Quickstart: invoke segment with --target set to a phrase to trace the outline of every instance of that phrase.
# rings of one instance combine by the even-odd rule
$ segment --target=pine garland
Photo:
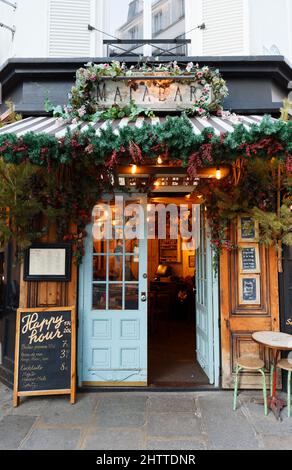
[[[0,135],[0,153],[3,165],[19,166],[24,164],[39,169],[36,174],[33,186],[27,180],[28,188],[35,188],[34,193],[29,196],[35,198],[34,207],[45,216],[55,219],[58,225],[60,238],[72,239],[77,247],[76,256],[81,262],[85,232],[85,227],[90,219],[90,210],[103,190],[113,190],[112,176],[116,171],[118,165],[129,164],[156,164],[157,155],[162,156],[164,164],[183,166],[194,177],[200,168],[222,165],[232,165],[240,158],[242,162],[242,177],[239,185],[235,186],[232,176],[219,182],[211,181],[203,182],[203,187],[199,188],[204,194],[212,227],[212,243],[219,253],[222,247],[233,248],[225,235],[226,222],[242,211],[252,211],[256,206],[260,211],[275,213],[275,188],[271,179],[272,169],[280,165],[285,168],[286,176],[282,193],[291,197],[292,122],[275,121],[266,116],[259,125],[254,124],[248,131],[242,124],[236,125],[234,132],[217,136],[212,128],[205,129],[200,135],[194,134],[191,124],[185,115],[180,117],[168,117],[166,121],[155,126],[146,123],[140,128],[129,126],[120,129],[118,134],[109,126],[96,135],[94,130],[90,129],[83,133],[78,129],[73,132],[68,131],[64,137],[58,139],[52,135],[28,133],[20,137],[10,133]],[[2,196],[0,191],[0,207],[8,207],[17,228],[17,217],[21,216],[20,205],[14,206],[7,201],[5,182],[1,176]],[[287,223],[282,219],[288,214],[284,207],[281,213],[281,229],[277,232],[287,243],[292,239],[287,233]],[[7,216],[2,213],[0,220],[2,229],[2,243],[15,234],[6,232],[6,238],[3,234]],[[33,236],[30,231],[22,230],[22,247],[31,242]],[[69,223],[75,223],[77,227],[76,233],[68,234]],[[148,190],[151,190],[153,182],[149,180]],[[50,175],[50,179],[42,178],[42,174]],[[271,216],[268,220],[275,224],[275,219]],[[21,219],[22,226],[27,227],[26,222]],[[27,224],[32,221],[27,213]],[[21,179],[21,192],[25,182]]]

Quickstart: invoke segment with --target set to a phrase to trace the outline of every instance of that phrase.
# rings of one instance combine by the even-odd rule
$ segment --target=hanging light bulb
[[[186,199],[190,199],[191,198],[191,194],[187,194],[185,197]]]
[[[219,167],[217,167],[216,172],[216,179],[219,180],[220,180],[222,176],[221,171]]]
[[[160,187],[160,183],[157,179],[154,183],[154,186],[158,187],[159,185]]]
[[[157,164],[160,165],[164,162],[163,161],[161,157],[159,156],[157,159]]]
[[[137,165],[135,164],[134,163],[131,167],[131,172],[132,174],[136,174],[137,172]]]

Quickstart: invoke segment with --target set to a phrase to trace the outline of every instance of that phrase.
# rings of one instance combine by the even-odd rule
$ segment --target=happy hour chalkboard
[[[61,307],[50,309],[19,309],[17,315],[14,390],[14,405],[17,406],[19,395],[71,394],[71,403],[75,402],[75,309],[70,307]]]

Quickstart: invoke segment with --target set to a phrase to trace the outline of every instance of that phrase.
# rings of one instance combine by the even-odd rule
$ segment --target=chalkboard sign
[[[76,345],[75,347],[76,331],[75,310],[72,306],[46,309],[18,309],[17,316],[14,383],[14,406],[18,406],[19,396],[38,395],[71,394],[71,403],[75,403],[75,377]]]
[[[250,241],[254,242],[258,240],[258,236],[259,226],[258,222],[251,218],[252,217],[245,216],[241,216],[238,220],[238,241],[241,242],[246,242]]]
[[[258,275],[251,276],[245,275],[241,275],[240,284],[240,303],[245,304],[260,304],[260,276]]]
[[[242,270],[245,271],[256,271],[258,267],[257,268],[257,264],[256,247],[245,247],[241,249],[242,263]]]
[[[246,278],[244,279],[243,280],[243,299],[246,303],[248,301],[252,302],[256,301],[257,296],[257,292],[256,279],[254,278]]]

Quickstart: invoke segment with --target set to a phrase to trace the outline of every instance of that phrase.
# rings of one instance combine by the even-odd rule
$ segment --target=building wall
[[[266,54],[275,55],[278,51],[292,61],[292,0],[221,0],[185,0],[185,17],[178,21],[173,21],[178,8],[178,0],[159,0],[153,4],[153,12],[158,10],[169,11],[170,25],[156,34],[152,23],[153,37],[173,38],[187,31],[187,37],[193,39],[187,55],[259,55]],[[89,23],[106,32],[115,35],[111,28],[115,21],[121,27],[121,11],[115,0],[18,0],[16,11],[0,1],[0,21],[17,28],[13,39],[10,31],[0,28],[0,65],[9,57],[99,57],[107,53],[102,44],[102,38],[109,37],[100,32],[90,32],[87,27]],[[193,28],[205,21],[207,28],[203,31]],[[144,34],[148,35],[151,27],[146,31],[144,22]],[[164,15],[162,22],[167,23]],[[127,19],[127,10],[123,15]],[[149,4],[149,0],[143,0]]]

